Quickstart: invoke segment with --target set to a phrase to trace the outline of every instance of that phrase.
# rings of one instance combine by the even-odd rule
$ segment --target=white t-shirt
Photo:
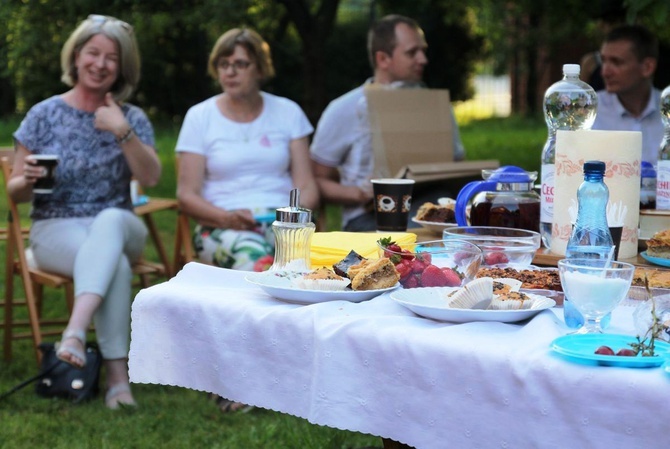
[[[176,151],[200,154],[206,157],[205,179],[203,180],[202,195],[204,199],[216,206],[228,210],[274,208],[288,206],[290,189],[294,188],[290,171],[290,154],[289,145],[292,140],[302,138],[312,133],[313,128],[301,108],[293,101],[261,91],[263,102],[263,111],[252,123],[238,123],[227,118],[221,113],[216,104],[218,96],[212,97],[190,108],[185,117],[177,142]]]
[[[620,102],[616,94],[602,90],[597,92],[598,100],[598,111],[592,129],[599,130],[638,131],[642,132],[642,160],[656,166],[660,147],[664,131],[660,111],[660,91],[654,88],[646,108],[639,117],[633,117]]]

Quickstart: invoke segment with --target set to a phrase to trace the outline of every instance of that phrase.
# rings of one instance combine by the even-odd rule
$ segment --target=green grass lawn
[[[246,414],[221,414],[213,402],[207,400],[205,393],[174,387],[151,385],[135,385],[134,392],[140,406],[137,410],[108,411],[100,399],[76,407],[64,401],[39,399],[31,386],[0,403],[0,449],[29,448],[185,448],[284,448],[343,449],[382,446],[380,438],[310,424],[305,420],[272,411],[258,409]],[[473,121],[460,128],[468,159],[499,159],[502,165],[517,165],[528,170],[538,170],[541,150],[546,136],[544,121],[515,118]],[[147,191],[150,196],[175,197],[174,148],[179,126],[158,126],[156,131],[158,148],[165,168],[160,185]],[[38,372],[30,341],[14,342],[14,358],[10,363],[0,362],[0,393]],[[154,216],[168,250],[172,253],[175,223],[174,212],[163,212]],[[64,302],[58,292],[47,292],[46,314],[55,315],[64,310]],[[0,146],[11,145],[11,134],[19,124],[17,120],[0,121]],[[7,210],[3,191],[0,197],[0,214]],[[147,258],[155,258],[155,253],[148,246]],[[0,257],[4,258],[4,244],[0,244]]]

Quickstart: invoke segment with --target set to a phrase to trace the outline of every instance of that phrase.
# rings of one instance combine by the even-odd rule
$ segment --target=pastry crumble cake
[[[645,273],[650,287],[653,288],[670,288],[670,270],[666,270],[642,267],[636,267],[633,278],[632,285],[637,286],[644,286]]]
[[[661,231],[653,235],[651,239],[647,240],[647,254],[652,257],[654,257],[670,259],[670,229]]]
[[[351,281],[351,286],[353,290],[366,290],[383,289],[392,287],[399,281],[400,276],[393,263],[387,258],[381,258],[376,260],[362,260],[359,264],[349,267],[347,274]]]
[[[484,277],[490,277],[495,279],[500,278],[509,278],[516,279],[522,282],[521,288],[528,289],[544,289],[558,291],[562,291],[558,270],[519,270],[512,268],[507,268],[488,267],[484,268],[480,268],[477,274],[477,278]]]
[[[325,267],[322,267],[305,274],[303,279],[316,280],[342,280],[343,278],[330,269]]]
[[[420,221],[444,223],[456,223],[454,208],[456,204],[440,205],[428,202],[427,202],[420,206],[416,215],[416,219]]]

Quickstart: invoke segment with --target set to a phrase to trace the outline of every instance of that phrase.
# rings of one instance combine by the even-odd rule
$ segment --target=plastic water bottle
[[[613,260],[614,245],[607,221],[607,205],[609,197],[609,191],[604,182],[605,163],[601,161],[586,161],[584,165],[584,181],[577,190],[578,210],[577,219],[566,248],[566,258],[587,258]],[[583,324],[584,318],[566,296],[564,300],[564,316],[566,324],[571,328],[579,327]],[[611,314],[607,314],[601,322],[601,326],[608,326],[611,319]]]
[[[563,69],[563,79],[555,83],[548,88],[544,96],[544,114],[548,129],[548,137],[543,149],[541,157],[541,199],[540,230],[545,247],[550,247],[552,230],[555,170],[556,130],[573,130],[590,129],[595,121],[597,109],[597,96],[592,87],[579,79],[580,66],[576,64],[564,64]]]
[[[666,210],[670,210],[670,85],[663,90],[661,97],[661,115],[664,128],[664,136],[660,146],[657,167],[656,209]]]

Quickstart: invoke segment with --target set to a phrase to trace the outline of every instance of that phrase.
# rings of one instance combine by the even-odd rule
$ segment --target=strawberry
[[[424,287],[439,287],[446,286],[448,279],[446,274],[438,267],[431,264],[426,267],[422,273],[421,278],[421,285]]]
[[[414,273],[422,273],[424,270],[426,266],[419,258],[415,258],[415,259],[411,261],[411,266],[413,274]]]
[[[445,267],[441,269],[447,278],[445,286],[454,287],[460,286],[462,281],[461,277],[458,272],[451,268]]]
[[[420,253],[416,256],[419,260],[420,258],[426,266],[432,263],[432,257],[430,253]]]
[[[407,260],[412,260],[416,257],[409,251],[404,249],[400,250],[402,259]]]
[[[408,277],[412,272],[410,265],[406,263],[402,262],[396,265],[396,269],[400,275],[400,279],[402,280]]]
[[[484,257],[484,263],[487,265],[492,265],[508,263],[509,260],[505,253],[500,251],[494,251],[487,253]]]
[[[464,251],[459,251],[454,254],[454,260],[456,263],[460,263],[461,261],[469,258],[473,256],[469,253]]]
[[[387,250],[399,253],[403,251],[401,247],[397,244],[395,243],[391,243],[387,248]]]
[[[409,275],[404,281],[404,283],[401,282],[404,288],[415,288],[420,286],[420,275]]]
[[[266,271],[270,268],[274,261],[274,257],[271,255],[265,255],[256,260],[256,261],[253,266],[253,271],[258,272]]]

